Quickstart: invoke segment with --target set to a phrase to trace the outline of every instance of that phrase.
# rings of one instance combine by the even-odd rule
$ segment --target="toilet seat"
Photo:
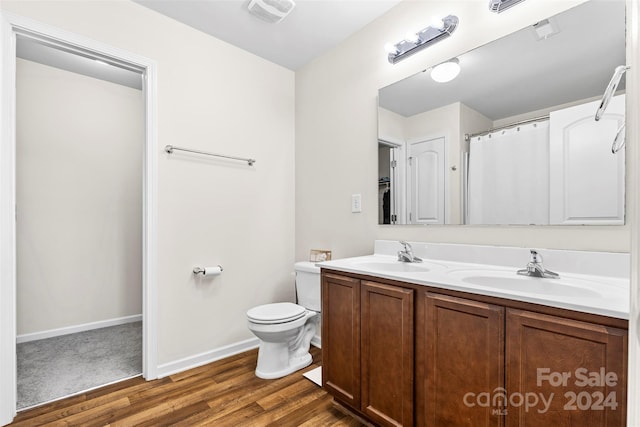
[[[276,303],[257,306],[247,311],[247,317],[250,322],[261,324],[275,324],[291,322],[301,318],[306,314],[307,310],[302,306],[288,302],[283,303]]]

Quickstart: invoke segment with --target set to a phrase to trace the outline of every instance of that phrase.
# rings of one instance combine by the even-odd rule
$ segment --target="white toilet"
[[[296,279],[297,305],[289,302],[268,304],[255,307],[247,311],[248,327],[260,340],[256,376],[266,379],[273,379],[285,376],[309,365],[312,361],[312,357],[309,352],[310,342],[316,334],[321,304],[320,268],[309,262],[299,262],[295,264]]]

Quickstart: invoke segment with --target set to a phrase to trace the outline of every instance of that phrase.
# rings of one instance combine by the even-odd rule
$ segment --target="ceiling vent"
[[[548,19],[544,19],[546,20],[540,21],[532,26],[533,31],[535,36],[538,41],[544,40],[560,32],[557,26],[555,21]]]
[[[295,6],[295,2],[292,0],[251,0],[247,6],[250,13],[267,22],[272,23],[277,23],[281,21],[292,11]]]
[[[489,5],[489,9],[493,12],[500,13],[521,2],[525,0],[490,0]]]

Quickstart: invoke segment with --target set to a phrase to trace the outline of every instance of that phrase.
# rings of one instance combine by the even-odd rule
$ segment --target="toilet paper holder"
[[[203,276],[207,275],[207,268],[212,269],[216,269],[216,267],[219,268],[219,272],[221,272],[223,271],[223,267],[220,265],[218,265],[214,267],[203,267],[205,268],[199,267],[195,267],[193,268],[193,272],[195,275],[202,274]]]

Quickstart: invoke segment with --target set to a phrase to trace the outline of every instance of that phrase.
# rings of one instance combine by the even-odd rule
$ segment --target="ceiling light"
[[[247,6],[249,12],[263,20],[270,23],[277,23],[281,21],[292,11],[295,6],[295,2],[292,0],[251,0]]]
[[[439,83],[445,83],[451,81],[457,77],[461,70],[458,58],[454,58],[446,62],[439,64],[432,68],[430,75],[433,80]]]
[[[394,64],[403,59],[439,41],[449,37],[456,29],[459,21],[457,17],[452,14],[440,20],[442,24],[438,26],[429,26],[416,33],[408,34],[405,39],[395,44],[388,44],[385,48],[388,54],[388,59],[390,63]]]
[[[521,2],[525,0],[490,0],[488,7],[491,11],[496,13],[500,13]]]

